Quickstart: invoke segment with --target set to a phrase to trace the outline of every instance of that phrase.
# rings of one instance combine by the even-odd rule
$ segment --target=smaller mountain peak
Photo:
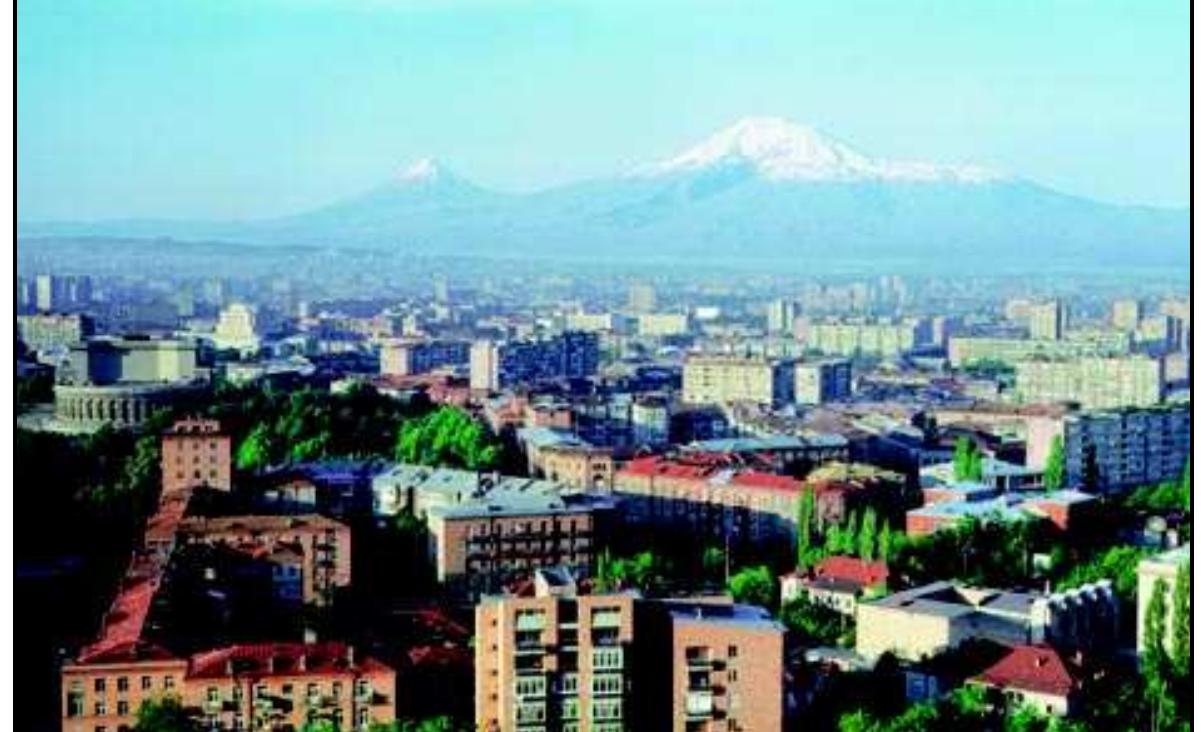
[[[445,171],[439,163],[431,158],[421,158],[404,168],[398,175],[398,179],[403,182],[430,182],[435,181],[445,176]]]

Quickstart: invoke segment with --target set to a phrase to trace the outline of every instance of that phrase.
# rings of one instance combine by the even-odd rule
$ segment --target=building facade
[[[202,486],[219,490],[228,491],[232,489],[232,437],[223,431],[217,420],[195,419],[186,419],[178,421],[162,435],[161,443],[161,463],[162,493],[169,494],[188,488]]]
[[[380,347],[380,373],[387,375],[406,376],[427,373],[436,369],[470,365],[471,345],[468,341],[398,339],[385,341]]]
[[[683,373],[683,401],[690,404],[725,404],[735,402],[749,402],[780,407],[793,401],[794,375],[791,362],[764,358],[746,358],[723,356],[690,356],[685,363]]]
[[[1164,364],[1162,359],[1142,356],[1107,358],[1086,358],[1018,361],[1015,366],[1015,398],[1021,403],[1076,402],[1086,409],[1100,409],[1130,406],[1149,406],[1161,403],[1165,388]]]
[[[826,359],[817,361],[800,361],[795,364],[795,375],[794,396],[796,404],[807,405],[818,405],[849,398],[852,392],[852,370],[851,361],[844,359]]]
[[[567,331],[557,335],[539,339],[496,343],[482,340],[473,344],[470,353],[471,388],[478,390],[499,390],[522,384],[532,384],[589,377],[595,374],[599,365],[599,340],[597,334],[578,331]]]

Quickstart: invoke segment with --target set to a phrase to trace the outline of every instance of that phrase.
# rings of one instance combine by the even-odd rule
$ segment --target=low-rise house
[[[830,608],[844,615],[854,616],[856,605],[860,598],[884,592],[888,577],[888,568],[884,562],[863,560],[856,557],[832,556],[824,559],[808,573],[792,573],[781,578],[781,602],[787,602],[803,596],[814,602]]]
[[[1027,705],[1046,715],[1057,716],[1069,716],[1075,711],[1078,703],[1082,677],[1078,656],[1066,657],[1049,645],[1019,645],[1012,648],[1007,655],[967,682],[997,692],[1005,706]]]

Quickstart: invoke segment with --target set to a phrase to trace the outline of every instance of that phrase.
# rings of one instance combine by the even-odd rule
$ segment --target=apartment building
[[[1103,330],[1084,332],[1069,332],[1063,339],[989,337],[985,336],[952,336],[948,343],[948,361],[953,368],[961,368],[983,361],[994,361],[1012,365],[1022,361],[1037,359],[1069,359],[1074,358],[1124,355],[1130,352],[1132,341],[1130,332],[1116,330]]]
[[[161,454],[160,459],[163,494],[170,494],[187,488],[202,487],[225,491],[232,490],[231,436],[223,431],[219,421],[195,418],[176,421],[160,438]]]
[[[828,355],[847,356],[866,355],[893,358],[911,350],[925,342],[920,336],[921,324],[913,319],[897,322],[810,322],[800,321],[797,334],[807,347]]]
[[[1090,490],[1113,491],[1179,479],[1191,454],[1191,409],[1189,404],[1166,404],[1152,407],[1085,411],[1038,423],[1029,436],[1032,458],[1044,464],[1051,444],[1058,435],[1063,441],[1068,486],[1081,486],[1091,471],[1095,474],[1097,482]]]
[[[566,331],[560,334],[538,339],[509,341],[501,343],[478,341],[472,345],[470,353],[471,387],[477,390],[498,390],[521,384],[529,384],[588,377],[596,373],[599,363],[599,339],[596,332]]]
[[[210,517],[184,517],[178,524],[178,541],[179,545],[204,544],[227,547],[256,556],[277,556],[283,565],[300,568],[299,583],[303,602],[321,605],[330,605],[337,590],[349,586],[351,581],[351,534],[349,526],[316,514],[291,516],[262,515]]]
[[[471,343],[467,341],[449,340],[389,339],[380,344],[380,373],[385,375],[404,376],[423,374],[440,368],[465,366],[470,363]]]
[[[565,430],[543,427],[529,427],[518,430],[518,440],[526,453],[529,474],[574,487],[601,490],[612,489],[615,468],[612,450],[594,446]]]
[[[64,349],[81,342],[95,334],[95,322],[90,316],[82,314],[55,314],[42,313],[17,315],[17,337],[29,348],[40,354],[57,349]]]
[[[578,595],[570,574],[557,568],[535,574],[535,590],[532,597],[485,596],[476,607],[476,728],[483,730],[558,730],[562,732],[618,732],[635,728],[643,711],[632,702],[634,647],[635,594]]]
[[[1066,304],[1058,300],[1031,304],[1029,308],[1028,319],[1030,338],[1052,340],[1060,340],[1067,329],[1068,321],[1068,314]]]
[[[1020,361],[1016,363],[1015,398],[1020,403],[1074,402],[1086,409],[1099,409],[1129,406],[1150,406],[1161,402],[1166,388],[1163,359],[1142,356],[1108,358],[1096,357],[1069,359]]]
[[[395,717],[396,674],[392,668],[370,657],[356,657],[353,647],[337,642],[319,643],[271,643],[228,646],[178,658],[161,648],[147,647],[135,652],[112,653],[66,664],[62,670],[63,732],[104,732],[132,729],[142,703],[174,696],[206,730],[299,729],[311,722],[326,720],[343,729],[393,721]]]
[[[824,359],[813,361],[800,361],[795,364],[795,376],[794,393],[795,403],[803,405],[818,405],[849,398],[852,392],[852,370],[851,361],[844,359]]]
[[[795,374],[790,361],[753,357],[746,358],[726,356],[690,356],[684,363],[682,401],[691,404],[724,404],[736,402],[747,402],[775,406],[780,406],[793,402]]]
[[[728,599],[647,600],[634,593],[585,594],[568,572],[538,571],[528,596],[488,596],[476,606],[476,729],[500,731],[519,730],[569,732],[756,730],[784,729],[784,628],[763,609],[730,603]]]

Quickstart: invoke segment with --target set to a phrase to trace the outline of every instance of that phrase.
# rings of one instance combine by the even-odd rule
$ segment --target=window
[[[122,700],[117,702],[117,712],[118,716],[129,716],[129,705],[128,701]]]
[[[141,677],[140,684],[141,689],[145,691],[152,689],[152,679],[149,675],[145,675]]]
[[[77,689],[73,688],[68,694],[67,705],[67,717],[74,717],[83,716],[84,712],[84,693],[81,688]]]
[[[727,657],[731,659],[737,658],[738,654],[738,646],[733,645],[728,646]]]
[[[94,681],[94,691],[97,693],[104,693],[106,690],[106,678],[96,678]]]
[[[281,695],[287,698],[292,697],[293,693],[293,685],[290,683],[284,683],[281,688]]]
[[[164,689],[170,690],[174,688],[175,684],[175,680],[173,676],[168,675],[164,677],[163,681],[163,685]]]
[[[220,699],[220,693],[218,688],[214,686],[211,686],[206,688],[206,698],[209,703],[217,703]]]
[[[105,701],[102,699],[95,702],[94,709],[94,716],[107,716],[107,706]]]
[[[117,678],[117,689],[118,693],[123,693],[128,692],[129,688],[129,681],[128,677],[122,676]]]
[[[338,681],[334,681],[332,685],[332,696],[338,699],[341,695],[342,689],[342,682]]]

